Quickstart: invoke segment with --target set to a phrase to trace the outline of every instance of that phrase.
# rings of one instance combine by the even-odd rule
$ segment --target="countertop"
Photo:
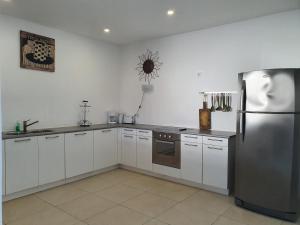
[[[210,136],[224,138],[229,138],[235,136],[235,132],[222,131],[212,130],[206,131],[198,129],[188,128],[184,131],[179,131],[179,129],[183,127],[160,126],[158,125],[138,124],[95,124],[97,125],[92,125],[88,127],[72,126],[68,127],[50,128],[46,128],[51,130],[51,132],[44,133],[46,132],[36,133],[21,133],[17,135],[8,134],[8,132],[2,132],[2,138],[3,140],[7,139],[11,139],[28,137],[39,136],[59,134],[66,133],[70,133],[88,131],[106,129],[115,128],[119,128],[119,127],[123,128],[142,129],[155,131],[175,133],[182,134],[199,135],[204,136]],[[45,129],[40,129],[43,130]],[[32,131],[34,130],[29,130]]]

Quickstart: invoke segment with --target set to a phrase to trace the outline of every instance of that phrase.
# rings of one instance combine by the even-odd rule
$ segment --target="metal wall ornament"
[[[139,80],[143,80],[149,84],[151,83],[151,80],[159,77],[159,72],[160,68],[163,64],[159,59],[159,53],[157,50],[154,54],[151,50],[147,49],[146,53],[145,53],[137,58],[139,58],[139,62],[136,68],[136,69],[138,72]]]

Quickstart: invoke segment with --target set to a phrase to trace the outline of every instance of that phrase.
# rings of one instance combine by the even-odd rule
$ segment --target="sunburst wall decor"
[[[149,84],[151,83],[151,80],[156,78],[159,77],[159,70],[163,63],[159,61],[159,53],[157,50],[154,54],[151,50],[147,49],[146,53],[145,53],[137,58],[139,58],[139,62],[136,68],[138,72],[139,80],[143,80]]]

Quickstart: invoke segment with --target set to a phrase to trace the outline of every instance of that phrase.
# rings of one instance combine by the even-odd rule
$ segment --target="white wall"
[[[3,64],[2,91],[3,127],[6,130],[13,129],[17,120],[31,119],[41,121],[33,128],[44,127],[53,127],[69,125],[74,125],[78,122],[80,111],[79,104],[84,99],[89,100],[92,107],[90,111],[89,118],[93,123],[106,123],[106,110],[117,110],[119,107],[119,72],[118,67],[120,56],[118,47],[113,45],[54,29],[42,26],[21,20],[5,16],[0,15],[0,34],[1,32],[0,53],[5,63]],[[23,30],[54,38],[56,42],[56,72],[52,73],[21,69],[19,65],[19,53],[20,49],[19,38],[19,30]]]
[[[138,81],[136,67],[138,56],[145,52],[147,48],[154,51],[158,50],[163,64],[159,78],[153,81],[154,87],[154,92],[145,96],[145,103],[138,119],[138,123],[145,123],[184,126],[198,128],[198,110],[202,105],[202,100],[198,91],[212,91],[237,90],[237,74],[240,72],[266,68],[300,67],[300,10],[297,10],[222,26],[210,29],[141,42],[127,46],[122,49],[122,62],[121,73],[122,77],[120,99],[122,112],[134,113],[140,99],[142,83]],[[213,113],[212,129],[235,131],[235,112],[230,113]],[[197,76],[198,71],[201,75]]]
[[[147,48],[159,52],[163,64],[159,78],[153,81],[154,87],[154,92],[145,96],[145,103],[138,118],[138,123],[144,123],[193,127],[198,128],[198,110],[202,104],[202,99],[198,92],[203,90],[210,91],[237,90],[237,72],[246,71],[264,68],[285,67],[300,67],[300,11],[297,10],[204,30],[177,35],[159,39],[135,43],[122,48],[106,43],[13,18],[0,15],[0,28],[1,32],[0,55],[3,59],[2,94],[3,130],[13,129],[16,121],[29,118],[41,121],[34,128],[74,125],[78,122],[80,111],[79,105],[82,99],[88,99],[93,107],[88,118],[94,123],[106,123],[106,111],[120,108],[124,112],[134,114],[140,100],[142,82],[138,81],[136,67],[138,56],[145,52]],[[56,38],[56,73],[49,73],[23,69],[19,68],[19,33],[20,29],[51,37]],[[213,113],[213,129],[228,130],[235,131],[235,112],[230,113]],[[196,74],[201,71],[200,77]]]

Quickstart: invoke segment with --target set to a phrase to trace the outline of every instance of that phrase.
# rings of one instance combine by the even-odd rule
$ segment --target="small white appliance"
[[[135,122],[135,117],[130,115],[124,115],[123,119],[123,123],[126,124],[134,124]]]
[[[114,124],[118,123],[119,119],[119,114],[116,112],[108,112],[107,115],[107,123],[110,124]]]

